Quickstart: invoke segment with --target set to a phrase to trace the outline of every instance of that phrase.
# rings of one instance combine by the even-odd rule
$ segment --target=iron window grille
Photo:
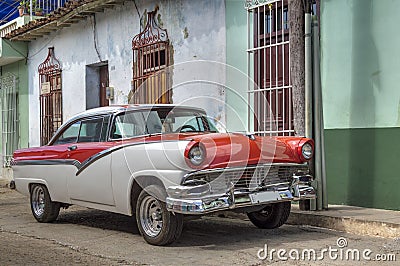
[[[19,126],[20,126],[18,114],[18,89],[19,83],[18,79],[14,74],[10,73],[5,73],[0,79],[0,84],[1,106],[2,111],[1,116],[1,129],[2,145],[3,167],[9,167],[12,159],[13,153],[19,146]]]
[[[271,0],[253,5],[247,4],[248,20],[248,73],[253,75],[256,83],[254,87],[249,85],[249,102],[253,102],[254,121],[254,130],[257,134],[264,135],[294,135],[293,120],[292,93],[292,89],[290,67],[288,8],[288,0]],[[251,66],[255,68],[251,72]]]
[[[149,104],[162,103],[172,103],[172,97],[171,92],[169,89],[169,76],[166,70],[169,65],[169,41],[167,31],[159,27],[155,20],[156,11],[148,12],[147,23],[142,32],[141,32],[134,37],[132,41],[133,57],[133,72],[132,89],[129,102],[134,103],[145,103]]]
[[[54,47],[49,47],[48,54],[44,62],[40,64],[38,68],[39,76],[40,100],[40,125],[41,131],[40,133],[41,145],[47,144],[58,129],[62,124],[62,92],[61,71],[60,62],[54,57]]]

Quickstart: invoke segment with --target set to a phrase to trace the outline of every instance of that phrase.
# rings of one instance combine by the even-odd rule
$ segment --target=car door
[[[71,202],[82,205],[99,204],[103,205],[114,206],[114,198],[111,183],[111,156],[104,153],[115,144],[106,141],[109,116],[100,116],[83,119],[79,121],[79,133],[75,142],[71,143],[67,148],[66,158],[70,160],[75,160],[77,163],[77,170],[75,174],[67,177],[68,190]]]

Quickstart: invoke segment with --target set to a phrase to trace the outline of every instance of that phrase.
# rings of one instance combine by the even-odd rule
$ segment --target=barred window
[[[40,133],[41,145],[46,145],[54,134],[62,124],[62,103],[61,70],[60,63],[54,56],[54,47],[49,47],[48,55],[44,62],[39,65],[38,70],[39,74],[40,96],[40,123],[41,131]]]
[[[148,12],[147,24],[142,32],[135,36],[132,41],[133,57],[133,69],[132,92],[130,99],[130,103],[145,103],[149,104],[160,103],[172,103],[171,94],[169,88],[169,78],[166,69],[169,64],[169,43],[167,31],[158,26],[154,19],[156,11]]]
[[[251,27],[248,28],[248,37],[251,41],[248,50],[248,60],[253,63],[254,69],[254,79],[256,84],[255,88],[249,88],[249,92],[254,102],[253,110],[255,114],[254,125],[255,132],[261,135],[294,135],[293,121],[292,90],[290,67],[289,43],[288,0],[272,0],[265,3],[248,7],[249,19],[253,22]]]

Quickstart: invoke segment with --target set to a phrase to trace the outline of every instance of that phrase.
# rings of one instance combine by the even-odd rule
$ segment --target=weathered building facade
[[[130,101],[134,80],[133,70],[140,60],[145,60],[146,54],[139,55],[143,58],[134,57],[133,38],[145,30],[148,20],[148,12],[153,12],[156,25],[151,25],[164,30],[168,34],[167,38],[169,55],[169,65],[198,60],[209,60],[221,62],[225,62],[225,44],[225,30],[224,1],[135,1],[127,1],[110,9],[84,17],[69,27],[60,29],[48,35],[41,36],[29,42],[29,58],[28,62],[29,76],[29,122],[30,126],[29,145],[40,145],[41,133],[41,126],[45,125],[40,114],[44,112],[43,107],[40,103],[40,98],[43,93],[43,83],[51,80],[41,80],[39,65],[44,62],[48,54],[48,48],[52,46],[52,56],[58,61],[61,74],[59,87],[62,92],[62,101],[52,102],[53,106],[62,104],[62,121],[81,111],[98,106],[112,104],[126,104]],[[178,93],[171,92],[169,102],[179,103],[194,93],[183,89]],[[205,106],[214,117],[225,117],[223,107],[213,106]],[[113,97],[105,100],[105,87],[113,87]],[[205,95],[214,95],[213,91],[204,91]],[[221,99],[225,99],[223,94],[218,94]],[[148,65],[147,70],[155,67]],[[203,10],[202,14],[196,11]],[[208,23],[202,23],[205,19]],[[57,128],[53,126],[52,131]]]
[[[206,108],[211,116],[231,130],[247,129],[262,134],[295,135],[293,124],[292,88],[288,43],[289,0],[243,1],[230,0],[180,1],[167,0],[154,1],[85,0],[71,1],[70,8],[51,15],[46,19],[15,31],[6,38],[11,41],[28,41],[26,96],[29,102],[23,127],[30,129],[24,145],[35,146],[45,142],[42,125],[47,125],[49,134],[55,130],[58,124],[84,109],[111,104],[144,103],[156,102],[194,104],[187,99],[196,99],[195,105]],[[396,189],[400,185],[397,176],[397,142],[393,141],[398,131],[398,108],[399,96],[396,88],[397,50],[398,38],[387,33],[397,25],[396,12],[400,7],[391,0],[337,0],[310,1],[319,8],[313,14],[319,13],[321,53],[313,54],[320,64],[324,126],[328,199],[329,203],[382,208],[399,209],[400,199]],[[51,47],[50,64],[59,66],[57,77],[40,67],[48,58]],[[44,108],[40,99],[55,92],[62,96]],[[161,37],[149,39],[149,28]],[[53,104],[57,105],[61,113],[54,113]],[[51,122],[45,122],[46,114],[51,114]]]

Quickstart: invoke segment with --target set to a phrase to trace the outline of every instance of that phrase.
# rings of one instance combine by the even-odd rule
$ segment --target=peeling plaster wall
[[[30,42],[29,47],[28,65],[29,73],[29,123],[30,127],[29,146],[38,146],[40,141],[39,76],[37,70],[39,64],[45,60],[48,47],[54,46],[55,55],[62,65],[63,115],[64,122],[75,114],[86,110],[86,66],[108,60],[109,72],[109,84],[115,88],[115,98],[109,104],[126,104],[128,100],[128,94],[131,88],[132,72],[132,53],[131,42],[133,37],[140,32],[140,19],[133,3],[128,1],[124,5],[96,14],[96,31],[94,31],[94,18],[90,17],[76,24]],[[158,20],[163,28],[167,29],[170,41],[173,48],[173,63],[195,62],[197,60],[209,60],[224,63],[226,51],[225,44],[225,4],[223,0],[192,1],[145,1],[136,1],[141,16],[144,12],[153,10],[158,6]],[[210,115],[225,123],[225,92],[223,86],[215,85],[208,87],[201,83],[201,89],[195,85],[186,87],[178,85],[176,80],[173,76],[173,86],[180,89],[173,92],[173,103],[178,104],[193,96],[207,96],[217,99],[213,105],[208,100],[200,100],[194,103],[198,106],[206,108]],[[221,70],[213,73],[223,85],[225,78],[225,71]],[[96,36],[100,59],[94,47],[94,35]],[[174,69],[174,75],[179,76]]]

